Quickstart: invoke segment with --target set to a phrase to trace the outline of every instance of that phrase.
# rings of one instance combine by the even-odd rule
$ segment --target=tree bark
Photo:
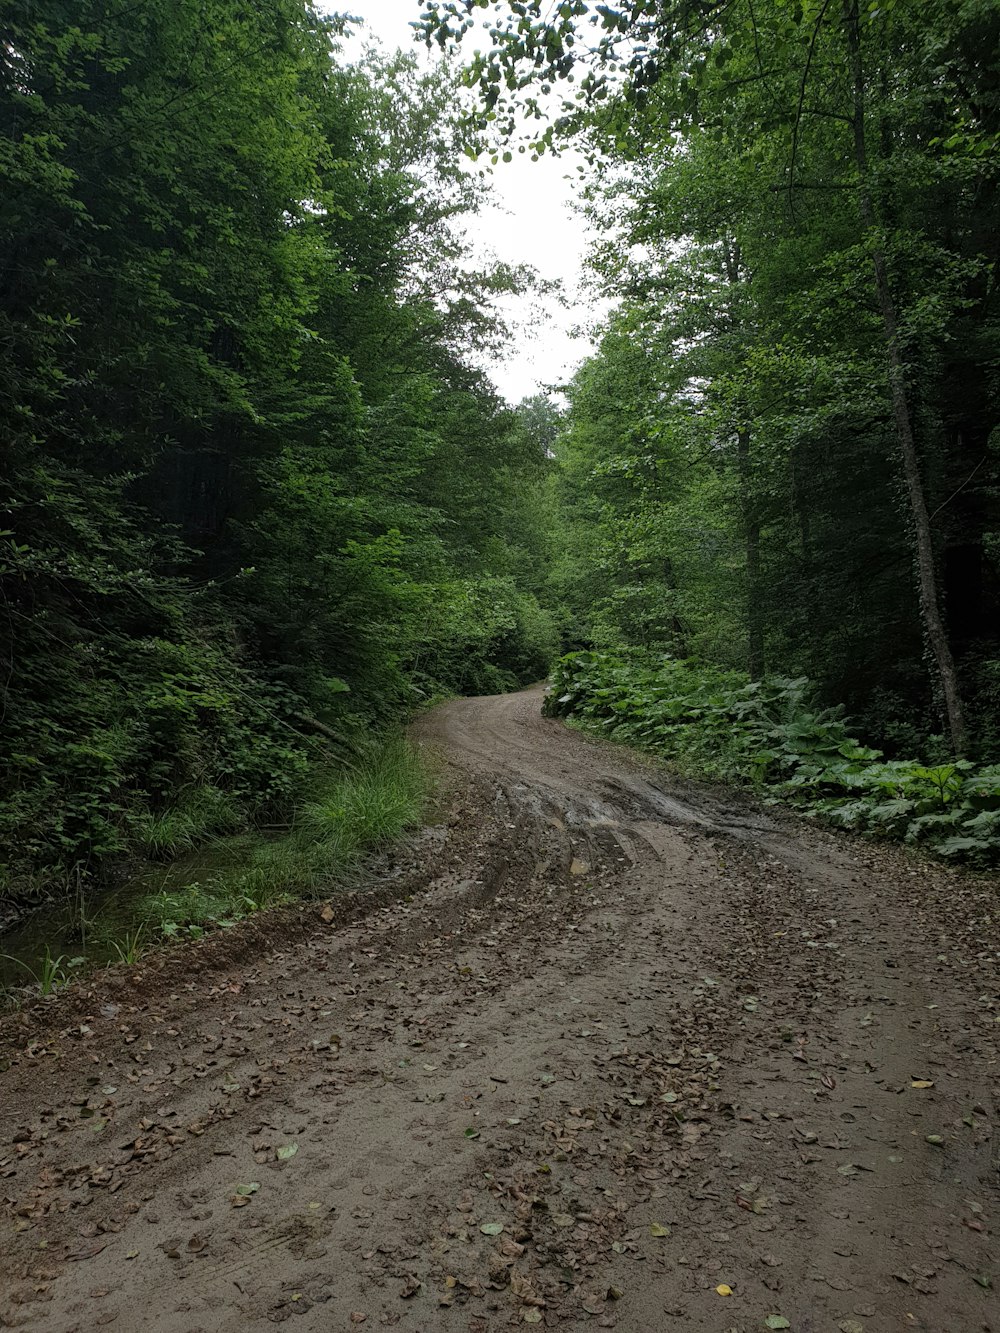
[[[765,669],[764,628],[761,593],[762,587],[760,571],[760,543],[761,527],[753,501],[750,461],[750,428],[744,424],[737,427],[737,467],[746,570],[747,667],[752,680],[756,681],[762,679]],[[741,280],[741,253],[739,244],[723,234],[722,245],[725,273],[730,286],[735,288]]]
[[[760,524],[754,511],[751,493],[750,464],[750,433],[748,428],[742,426],[737,433],[737,451],[745,545],[748,648],[748,670],[753,681],[762,679],[765,667],[763,618],[761,596],[760,555]]]
[[[966,750],[967,736],[962,703],[953,656],[942,616],[930,521],[915,441],[899,336],[897,314],[889,280],[884,248],[878,238],[876,212],[870,185],[865,123],[866,95],[857,0],[843,0],[843,16],[853,88],[852,122],[855,164],[858,172],[859,204],[862,224],[872,237],[871,255],[877,299],[884,329],[887,369],[895,429],[910,506],[918,574],[921,613],[941,685],[953,753],[959,758]]]

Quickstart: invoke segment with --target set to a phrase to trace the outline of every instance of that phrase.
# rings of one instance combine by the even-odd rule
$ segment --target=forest
[[[255,904],[323,877],[336,844],[369,846],[407,817],[422,781],[396,734],[413,713],[446,694],[496,694],[556,674],[550,710],[660,754],[694,775],[751,783],[842,822],[990,862],[1000,847],[1000,12],[994,0],[630,0],[627,4],[482,0],[415,5],[413,18],[438,62],[404,52],[346,60],[341,41],[350,22],[295,0],[15,0],[0,17],[0,433],[2,437],[0,900],[18,908],[112,882],[133,866],[239,834],[257,836]],[[592,227],[591,281],[611,310],[572,382],[516,405],[504,402],[483,368],[509,338],[501,298],[531,292],[537,273],[473,260],[467,238],[503,156],[526,152],[551,171],[571,145],[589,162],[579,201]]]

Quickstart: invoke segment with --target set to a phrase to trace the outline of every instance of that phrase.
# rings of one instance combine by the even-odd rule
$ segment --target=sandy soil
[[[175,1333],[234,1333],[292,1320],[297,1331],[396,1326],[411,1333],[487,1333],[522,1323],[640,1333],[761,1330],[968,1333],[1000,1328],[995,1222],[998,1199],[998,880],[969,876],[821,831],[738,797],[678,784],[637,759],[539,717],[540,692],[449,703],[424,718],[417,737],[442,755],[452,796],[447,817],[331,906],[280,912],[130,971],[113,972],[0,1023],[1,1326],[67,1333],[105,1327]]]

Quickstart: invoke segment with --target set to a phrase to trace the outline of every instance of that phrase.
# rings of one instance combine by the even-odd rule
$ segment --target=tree
[[[337,48],[343,21],[323,19],[305,0],[146,0],[120,7],[101,0],[22,0],[0,19],[0,337],[0,435],[6,506],[2,555],[5,769],[0,785],[0,842],[8,895],[111,871],[130,854],[199,839],[261,819],[288,819],[320,769],[334,767],[368,734],[438,689],[504,687],[541,673],[552,645],[548,614],[512,577],[540,557],[527,493],[540,465],[493,388],[472,363],[473,351],[505,336],[493,299],[526,276],[467,262],[462,233],[482,199],[481,183],[457,169],[448,72],[421,73],[406,56],[345,65]]]
[[[868,10],[816,5],[639,2],[627,5],[562,4],[551,15],[540,4],[491,4],[493,49],[472,60],[470,77],[482,94],[478,132],[515,133],[515,113],[541,114],[537,91],[549,83],[576,79],[561,116],[533,135],[537,151],[569,134],[587,134],[596,160],[614,160],[644,206],[647,227],[675,246],[706,245],[705,203],[718,210],[717,244],[737,238],[752,287],[747,342],[725,353],[719,328],[700,335],[720,352],[707,393],[761,413],[747,372],[794,336],[804,358],[863,358],[866,393],[876,354],[886,369],[883,411],[893,432],[905,490],[921,618],[955,753],[965,746],[965,725],[953,644],[960,630],[946,621],[943,578],[955,594],[953,539],[935,538],[931,520],[953,503],[944,477],[958,473],[951,490],[963,495],[974,472],[987,487],[995,465],[983,456],[961,469],[973,431],[984,449],[994,423],[979,406],[991,376],[986,346],[997,346],[989,279],[996,247],[996,108],[986,92],[996,73],[997,14],[991,6],[946,0],[916,14],[900,5]],[[972,309],[979,310],[977,364],[964,374],[974,408],[966,435],[943,424],[956,406],[940,383],[940,374]],[[688,215],[657,212],[662,200],[651,193],[648,164],[672,153]],[[466,28],[466,5],[428,6],[424,29],[447,46]],[[759,502],[743,506],[748,583],[759,582]],[[817,303],[831,298],[853,324],[830,334]],[[761,459],[776,446],[774,430],[761,436],[759,422],[750,436],[736,423],[735,441],[757,439]],[[728,169],[733,158],[754,164],[757,183]],[[969,563],[984,549],[961,534]],[[856,281],[861,258],[872,276],[867,288]],[[873,519],[888,533],[895,523],[888,510]],[[709,172],[714,161],[727,184],[714,188]],[[751,499],[751,472],[743,468],[743,497]],[[762,627],[750,625],[749,638],[759,646]],[[967,594],[956,593],[968,622]],[[641,236],[632,214],[631,239]],[[735,451],[749,464],[750,448]],[[987,600],[978,592],[980,618]]]

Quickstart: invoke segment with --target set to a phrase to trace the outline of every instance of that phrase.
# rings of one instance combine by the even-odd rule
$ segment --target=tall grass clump
[[[323,859],[332,866],[349,865],[361,853],[389,842],[421,818],[427,794],[427,779],[416,752],[404,737],[393,737],[355,771],[332,781],[305,804],[296,822],[295,837],[302,846],[319,849]]]
[[[135,829],[138,844],[148,857],[159,860],[170,859],[195,847],[213,837],[233,832],[242,826],[243,818],[233,798],[218,788],[205,784],[192,786],[183,792],[175,804],[162,811],[147,810],[136,820]]]
[[[199,882],[150,895],[143,907],[143,915],[155,932],[166,936],[195,935],[277,905],[325,892],[366,854],[388,844],[422,820],[429,791],[429,778],[414,748],[402,735],[382,739],[350,770],[320,777],[287,831],[280,836],[251,843],[240,856],[240,863]]]

